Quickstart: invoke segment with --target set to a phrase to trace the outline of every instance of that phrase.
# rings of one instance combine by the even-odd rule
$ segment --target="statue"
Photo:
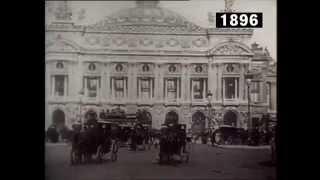
[[[230,12],[232,11],[231,8],[233,5],[235,1],[236,0],[225,0],[225,11]]]
[[[71,20],[72,16],[72,11],[67,1],[62,1],[60,2],[56,2],[58,3],[54,13],[56,20],[62,20],[67,21]]]

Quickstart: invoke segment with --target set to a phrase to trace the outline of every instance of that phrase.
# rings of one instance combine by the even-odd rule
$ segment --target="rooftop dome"
[[[150,26],[161,29],[166,28],[170,28],[174,27],[179,29],[183,31],[200,31],[204,29],[187,20],[182,16],[172,11],[159,7],[159,1],[136,1],[136,7],[127,9],[121,10],[107,17],[101,21],[94,25],[95,27],[106,28],[109,26],[125,26],[129,27],[136,26],[136,27],[141,26]]]

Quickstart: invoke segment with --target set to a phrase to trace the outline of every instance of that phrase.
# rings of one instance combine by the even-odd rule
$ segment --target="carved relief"
[[[153,41],[151,39],[145,38],[140,40],[140,44],[144,46],[149,46],[153,44]]]
[[[200,74],[206,73],[209,71],[207,70],[208,68],[207,64],[192,64],[191,73]]]
[[[158,115],[160,115],[164,113],[164,107],[162,106],[156,106],[153,108],[155,113]]]
[[[191,47],[188,41],[189,40],[181,40],[181,47],[184,48],[190,48]]]
[[[175,39],[172,38],[167,41],[167,45],[170,45],[168,46],[174,47],[178,45],[179,43],[179,41]]]
[[[130,39],[126,42],[128,42],[128,47],[137,47],[138,46],[137,43],[137,39]]]
[[[206,45],[207,41],[206,40],[202,38],[199,38],[197,39],[193,41],[192,40],[192,44],[196,46],[197,47],[202,47]]]
[[[50,51],[65,52],[73,52],[77,50],[77,49],[70,44],[62,40],[60,40],[53,42],[49,42],[46,46],[46,51]]]
[[[103,38],[101,42],[101,45],[105,47],[112,45],[111,44],[111,40],[108,38]]]
[[[230,44],[227,45],[224,45],[220,47],[214,51],[214,54],[219,55],[239,55],[251,53],[247,51],[247,50],[242,47],[238,45]]]
[[[182,110],[181,108],[183,116],[187,117],[190,116],[190,106],[182,106]]]
[[[113,39],[113,43],[117,45],[117,46],[121,46],[125,44],[126,43],[126,39],[124,38],[118,37],[120,38],[115,38]]]
[[[126,63],[113,63],[112,66],[112,72],[119,73],[126,73],[128,69],[127,65],[128,67],[128,64]]]
[[[230,74],[235,73],[240,73],[240,65],[238,64],[232,63],[228,63],[224,65],[224,69],[223,73],[232,73]]]
[[[92,36],[86,38],[86,42],[90,45],[96,45],[100,42],[98,37]]]
[[[150,74],[151,72],[151,75],[154,71],[154,64],[148,63],[143,63],[139,64],[139,72],[141,73]]]

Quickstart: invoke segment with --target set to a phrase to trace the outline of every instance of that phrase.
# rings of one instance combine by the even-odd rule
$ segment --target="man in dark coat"
[[[216,129],[213,128],[211,131],[211,142],[212,146],[215,146],[216,142],[215,140],[216,140],[215,136],[216,138]]]

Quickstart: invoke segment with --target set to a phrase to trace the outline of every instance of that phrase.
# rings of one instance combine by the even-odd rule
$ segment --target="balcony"
[[[223,99],[223,105],[227,105],[238,106],[240,105],[240,100],[238,99]]]

